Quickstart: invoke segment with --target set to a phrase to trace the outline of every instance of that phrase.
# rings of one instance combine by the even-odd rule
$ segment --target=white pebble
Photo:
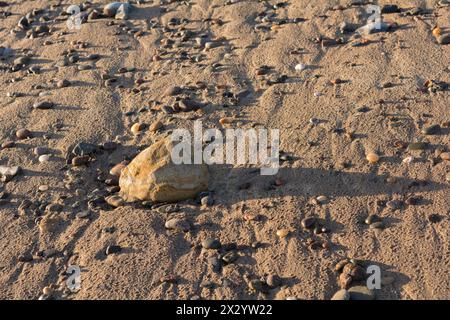
[[[39,157],[38,159],[40,163],[42,163],[49,162],[50,160],[50,156],[49,154],[45,154],[40,156]]]
[[[301,63],[299,65],[298,63],[295,67],[295,70],[298,71],[302,71],[306,69],[306,65]]]
[[[401,161],[406,164],[410,164],[414,159],[414,158],[413,156],[410,156],[406,157],[406,158]]]

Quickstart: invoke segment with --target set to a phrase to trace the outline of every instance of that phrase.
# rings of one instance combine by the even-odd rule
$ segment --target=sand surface
[[[13,49],[0,63],[0,142],[16,141],[12,148],[0,148],[0,165],[21,166],[22,172],[0,186],[5,198],[0,205],[0,297],[4,299],[38,299],[45,287],[51,288],[51,296],[58,299],[328,299],[340,288],[335,264],[345,256],[380,266],[385,283],[376,293],[377,299],[450,299],[449,264],[450,162],[440,156],[450,149],[449,109],[450,45],[440,45],[431,32],[438,25],[443,34],[450,32],[450,6],[441,0],[393,1],[403,12],[383,15],[385,20],[399,24],[394,30],[364,36],[364,46],[353,46],[358,39],[353,31],[342,35],[340,25],[345,21],[362,27],[369,19],[364,5],[351,5],[351,1],[300,0],[282,1],[241,0],[147,1],[135,5],[127,21],[102,18],[83,23],[80,30],[69,30],[61,12],[80,1],[40,1],[10,0],[0,8],[0,46]],[[88,201],[118,191],[103,178],[115,164],[128,159],[177,128],[192,128],[194,120],[201,120],[206,128],[220,128],[219,118],[236,117],[230,127],[280,129],[280,147],[289,157],[276,176],[262,176],[248,165],[210,165],[210,188],[215,204],[202,207],[192,200],[149,208],[136,203],[91,209],[88,218],[77,218],[77,214],[88,209]],[[113,141],[118,143],[116,150],[99,152],[86,166],[74,167],[65,163],[67,155],[80,140],[98,145]],[[201,110],[170,114],[163,113],[160,107],[176,102],[166,91],[173,86],[192,86],[191,98],[206,104]],[[201,248],[201,241],[212,236],[225,245],[236,246],[237,260],[215,273],[209,262],[218,252]],[[48,25],[51,31],[31,38],[23,31],[11,32],[22,17],[34,9],[43,9],[31,26]],[[283,283],[265,294],[248,289],[251,279],[264,279],[269,275],[279,275]],[[64,286],[68,265],[81,267],[81,289],[70,293]],[[300,227],[304,217],[319,217],[329,232],[316,235]],[[192,226],[187,233],[164,229],[167,218],[186,218]],[[129,130],[134,123],[152,124],[159,119],[164,127],[156,132],[146,129],[136,135]],[[369,214],[379,214],[385,225],[384,230],[370,228],[363,222]],[[49,214],[59,219],[53,232],[43,232],[38,225]],[[29,54],[32,60],[21,70],[10,72],[14,59]],[[414,151],[398,147],[400,141],[406,144],[419,141],[428,142],[426,150]],[[43,164],[33,152],[36,147],[46,147],[53,156]],[[206,34],[215,45],[210,50],[197,46],[196,37]],[[60,65],[68,48],[78,51],[80,60]],[[34,102],[51,101],[55,105],[49,110],[33,109]],[[32,137],[19,141],[15,132],[22,127],[31,131]],[[442,128],[437,134],[423,135],[422,129],[437,124]],[[106,246],[119,245],[122,252],[105,256]],[[381,157],[375,165],[367,162],[366,155],[373,152]],[[105,86],[104,73],[117,77],[117,82]],[[289,236],[280,239],[276,234],[279,229],[289,229]],[[267,22],[256,21],[261,12],[273,17]],[[92,1],[92,8],[103,8],[107,1]],[[419,15],[404,14],[415,7],[424,9]],[[58,89],[56,83],[65,78],[71,84]],[[269,66],[267,75],[258,75],[258,67]],[[316,248],[310,241],[326,242],[325,248]],[[426,80],[436,81],[432,91],[426,89]],[[313,200],[322,195],[328,198],[322,205]],[[89,62],[87,55],[100,54],[100,58]],[[235,99],[231,96],[245,90],[246,96]],[[302,72],[294,69],[300,62],[307,67]],[[331,45],[321,39],[342,39]],[[188,29],[195,35],[182,40]],[[122,74],[120,68],[135,68]],[[402,161],[412,155],[410,164]],[[286,4],[272,9],[277,2]]]

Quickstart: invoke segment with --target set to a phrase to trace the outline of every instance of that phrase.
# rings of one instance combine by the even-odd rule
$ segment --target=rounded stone
[[[120,196],[116,195],[111,195],[113,196],[106,197],[105,200],[108,204],[114,207],[119,207],[124,205],[124,201]]]
[[[371,164],[374,164],[378,162],[380,158],[377,154],[373,153],[370,153],[366,155],[366,157],[367,161]]]
[[[45,163],[50,161],[51,157],[49,154],[46,154],[39,156],[38,161],[41,163]]]
[[[108,255],[119,253],[121,252],[122,248],[120,246],[116,245],[110,245],[109,247],[108,245],[105,251],[105,254]]]
[[[69,83],[71,82],[65,79],[61,79],[63,80],[59,80],[56,85],[58,89],[59,88],[64,88],[70,86],[71,83]]]
[[[175,202],[183,200],[195,198],[199,193],[208,189],[209,177],[208,167],[202,164],[175,164],[172,160],[172,152],[174,144],[170,139],[164,139],[155,143],[151,146],[143,151],[130,162],[122,171],[119,182],[123,198],[128,201],[136,201],[134,200],[161,202]]]
[[[133,124],[131,128],[131,132],[135,135],[139,134],[143,129],[144,131],[145,125],[141,123],[136,123],[134,124]]]
[[[188,221],[184,219],[174,218],[167,221],[166,220],[165,227],[167,229],[176,230],[186,232],[190,230],[190,225]]]
[[[281,230],[277,230],[276,235],[280,238],[284,238],[289,235],[289,230],[287,229],[279,229]]]
[[[26,129],[20,129],[16,131],[16,137],[22,140],[33,137],[30,131]]]
[[[202,241],[202,247],[206,249],[219,249],[221,246],[221,244],[219,240],[214,238],[208,238]]]
[[[86,165],[89,161],[90,157],[88,156],[77,156],[72,159],[72,165],[75,166],[81,166]]]
[[[277,275],[269,275],[266,281],[269,286],[273,288],[279,287],[280,286],[282,282],[281,278]]]

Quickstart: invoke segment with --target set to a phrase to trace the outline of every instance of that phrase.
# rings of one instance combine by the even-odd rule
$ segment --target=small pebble
[[[315,227],[316,223],[316,219],[312,217],[306,217],[308,218],[304,218],[301,222],[302,227],[306,229],[313,229]]]
[[[90,158],[90,157],[86,155],[87,156],[77,156],[73,158],[71,162],[73,166],[78,167],[76,166],[81,166],[85,165],[89,162]]]
[[[180,231],[187,232],[190,230],[190,223],[186,220],[184,219],[174,218],[167,221],[166,220],[165,227],[167,229],[176,230]]]
[[[375,164],[379,161],[380,157],[376,154],[374,153],[370,153],[366,155],[366,157],[367,161],[371,164]]]
[[[144,131],[145,125],[141,123],[136,123],[134,124],[133,124],[131,128],[131,132],[135,135],[139,134],[143,129]]]
[[[410,143],[408,146],[408,150],[423,150],[427,148],[428,146],[428,144],[424,142],[416,142],[414,143]]]
[[[275,288],[280,286],[282,282],[281,278],[277,275],[269,275],[267,278],[266,282],[270,287]]]
[[[117,208],[118,207],[123,206],[125,203],[123,199],[120,196],[116,195],[112,195],[105,198],[106,203],[107,203],[112,206]]]
[[[56,85],[58,89],[59,88],[64,88],[70,86],[71,83],[69,83],[71,82],[65,79],[61,79],[63,80],[59,80]]]
[[[365,223],[368,225],[370,225],[376,222],[379,222],[381,220],[379,216],[375,214],[371,214],[373,215],[369,215],[365,220]]]
[[[298,64],[295,66],[295,70],[298,71],[302,71],[306,69],[306,65],[304,64]]]
[[[219,240],[214,238],[208,238],[202,241],[202,247],[206,249],[219,249],[221,246],[221,244]]]
[[[26,129],[20,129],[16,131],[16,137],[21,140],[22,140],[33,137],[30,131]]]
[[[119,253],[121,252],[122,248],[120,246],[116,245],[109,245],[105,250],[105,254],[108,255]]]
[[[55,105],[51,102],[47,101],[41,101],[43,102],[38,102],[32,105],[34,109],[38,109],[45,110],[50,109]]]
[[[287,229],[279,229],[281,230],[277,230],[276,235],[280,238],[284,238],[291,232]]]
[[[51,157],[50,155],[46,154],[39,156],[38,161],[41,163],[45,163],[50,161]]]

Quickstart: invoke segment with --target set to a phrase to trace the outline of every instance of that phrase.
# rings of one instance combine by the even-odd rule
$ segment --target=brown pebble
[[[126,163],[122,162],[118,164],[117,164],[112,168],[111,169],[109,173],[114,176],[120,176],[120,175],[122,171],[126,166]]]
[[[371,164],[375,164],[379,161],[380,157],[376,154],[374,153],[370,153],[366,155],[366,157],[367,161]]]
[[[346,265],[350,262],[349,261],[348,259],[342,259],[344,260],[340,260],[335,266],[335,271],[340,272],[344,267]]]
[[[31,132],[29,130],[25,129],[20,129],[16,131],[16,136],[17,138],[22,140],[24,139],[31,138],[32,136]]]
[[[162,127],[163,129],[163,123],[159,121],[156,121],[150,125],[149,129],[151,132],[155,132],[161,129]]]
[[[277,230],[276,235],[281,238],[285,238],[289,233],[289,230],[285,229],[279,229],[281,230]]]
[[[443,152],[445,153],[441,153],[440,156],[442,160],[446,161],[450,161],[450,152]]]
[[[89,162],[90,158],[89,156],[77,156],[72,159],[72,165],[75,166],[81,166],[85,165]]]
[[[131,132],[135,135],[139,134],[145,127],[145,125],[141,123],[136,123],[134,124],[133,124],[131,128]]]
[[[7,148],[11,148],[15,146],[15,142],[13,141],[6,141],[2,143],[1,148],[5,149]]]

